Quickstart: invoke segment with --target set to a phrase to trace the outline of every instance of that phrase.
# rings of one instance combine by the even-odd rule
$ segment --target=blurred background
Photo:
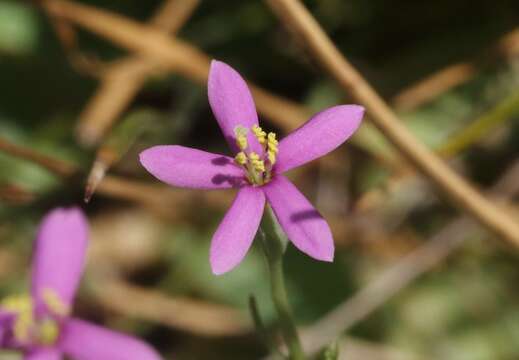
[[[138,162],[138,152],[155,144],[180,144],[220,153],[228,152],[208,105],[205,81],[209,59],[215,58],[231,64],[246,78],[277,98],[256,98],[264,130],[276,131],[281,137],[307,120],[313,112],[353,100],[326,75],[263,1],[128,0],[64,2],[65,20],[41,5],[55,2],[0,0],[0,297],[25,291],[35,228],[43,214],[54,206],[82,205],[93,226],[89,262],[74,312],[80,316],[148,340],[166,359],[259,359],[268,354],[267,347],[254,332],[247,305],[250,294],[256,297],[266,325],[276,334],[275,316],[269,295],[266,264],[257,243],[239,268],[221,277],[211,275],[208,260],[209,241],[233,196],[233,191],[203,192],[169,188],[148,175]],[[469,219],[411,167],[367,120],[353,139],[328,156],[289,174],[292,179],[329,221],[335,238],[336,254],[334,264],[315,262],[289,245],[285,267],[291,303],[306,340],[320,348],[319,336],[339,335],[344,359],[429,359],[482,360],[519,358],[519,257],[516,250]],[[339,48],[395,110],[413,134],[518,220],[519,210],[514,200],[519,192],[519,2],[507,0],[446,1],[318,0],[304,2]],[[165,51],[162,58],[124,49],[154,45]],[[94,19],[108,25],[98,34],[77,25]],[[102,18],[84,9],[119,15],[124,18]],[[17,359],[15,354],[0,351],[0,359]],[[87,206],[83,201],[86,187],[92,198]]]

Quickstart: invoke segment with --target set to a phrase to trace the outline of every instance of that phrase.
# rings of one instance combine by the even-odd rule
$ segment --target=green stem
[[[283,254],[286,243],[286,239],[280,231],[275,217],[270,207],[267,207],[261,226],[261,231],[263,248],[268,262],[270,277],[272,299],[278,314],[280,327],[285,341],[288,348],[291,360],[305,360],[306,358],[297,331],[288,299],[283,274]]]

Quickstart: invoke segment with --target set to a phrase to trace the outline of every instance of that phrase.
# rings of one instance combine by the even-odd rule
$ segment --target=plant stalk
[[[275,307],[278,314],[279,322],[284,340],[289,351],[289,359],[294,360],[307,360],[301,344],[293,318],[292,312],[288,298],[283,273],[283,255],[286,244],[286,238],[280,229],[276,219],[270,207],[267,207],[261,226],[260,232],[262,239],[263,248],[266,255],[269,269],[272,299]]]

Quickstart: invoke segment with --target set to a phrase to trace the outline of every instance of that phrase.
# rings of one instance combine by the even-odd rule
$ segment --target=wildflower
[[[59,360],[65,356],[78,360],[160,360],[159,355],[145,343],[131,337],[106,329],[71,316],[71,307],[83,270],[88,241],[88,227],[86,219],[79,209],[57,209],[50,212],[41,223],[36,240],[33,263],[30,295],[12,296],[5,299],[0,303],[0,347],[22,351],[25,360]]]
[[[338,147],[359,127],[364,111],[363,107],[355,105],[344,105],[332,107],[315,115],[306,123],[279,142],[273,132],[268,134],[259,127],[257,114],[251,94],[245,82],[237,72],[225,63],[213,60],[209,74],[208,89],[209,102],[214,115],[229,145],[236,156],[232,158],[181,146],[155,146],[140,153],[141,164],[159,180],[174,186],[201,189],[213,189],[238,188],[236,198],[213,236],[210,252],[210,261],[213,273],[220,274],[227,272],[240,263],[251,245],[260,223],[266,200],[270,204],[280,224],[293,244],[301,251],[318,260],[332,261],[334,253],[333,238],[328,224],[311,204],[283,174],[287,171],[324,155]]]

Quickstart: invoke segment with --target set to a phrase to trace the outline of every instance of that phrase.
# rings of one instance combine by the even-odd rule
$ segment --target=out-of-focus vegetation
[[[142,123],[143,131],[128,126],[130,143],[125,144],[124,130],[104,142],[126,151],[108,172],[104,188],[84,207],[93,226],[90,259],[76,310],[82,316],[145,338],[168,359],[255,359],[267,354],[266,348],[252,331],[247,306],[249,294],[256,295],[264,321],[275,329],[265,261],[256,247],[238,268],[218,278],[210,273],[208,258],[209,240],[233,195],[232,191],[210,195],[187,190],[166,189],[148,175],[138,163],[138,151],[153,144],[181,144],[217,152],[227,151],[208,105],[205,87],[174,73],[154,72],[119,120]],[[503,50],[502,39],[519,25],[519,3],[511,1],[440,1],[324,0],[305,3],[342,51],[386,99],[394,105],[413,133],[484,191],[516,161],[519,148],[519,50],[519,34]],[[79,116],[95,92],[99,81],[72,66],[46,14],[30,2],[0,0],[0,139],[71,164],[77,172],[66,179],[35,163],[0,151],[0,297],[25,290],[35,225],[50,207],[82,203],[87,174],[96,156],[96,149],[80,145],[76,130]],[[291,300],[298,324],[309,326],[371,282],[390,265],[423,244],[459,214],[434,188],[416,179],[395,152],[391,165],[380,160],[395,151],[366,122],[355,140],[321,161],[292,174],[294,180],[329,221],[335,236],[337,250],[334,264],[315,262],[289,246],[285,268]],[[429,359],[482,360],[519,358],[519,257],[517,251],[481,229],[474,232],[469,224],[465,243],[346,333],[352,340],[342,353],[352,359]],[[351,102],[300,47],[262,1],[202,1],[177,35],[211,56],[227,62],[256,84],[317,111],[334,104]],[[395,101],[403,90],[420,83],[425,77],[459,62],[476,64],[466,82],[447,89],[428,101],[411,107]],[[104,64],[129,55],[109,42],[78,28],[78,42],[82,52]],[[146,23],[160,1],[83,1]],[[518,205],[511,200],[505,207],[519,222]],[[277,126],[263,119],[264,128],[279,130]]]

